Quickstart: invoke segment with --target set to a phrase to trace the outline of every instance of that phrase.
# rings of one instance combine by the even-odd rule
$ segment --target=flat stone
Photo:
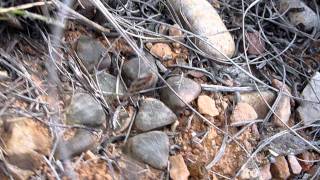
[[[84,129],[78,129],[74,135],[74,136],[67,140],[63,140],[59,141],[55,154],[56,159],[69,159],[82,153],[95,148],[98,144],[98,137],[89,131]]]
[[[124,96],[125,92],[126,92],[124,86],[120,80],[119,81],[118,85],[117,82],[117,78],[114,76],[110,74],[104,72],[97,74],[97,82],[103,94],[104,98],[107,103],[112,103],[112,101],[116,99],[117,95],[120,97]],[[118,88],[118,93],[117,90],[117,86]]]
[[[182,156],[182,155],[178,154],[180,155],[170,156],[169,160],[170,162],[170,176],[172,179],[173,180],[188,180],[190,173],[188,169]]]
[[[162,43],[157,43],[153,45],[150,50],[150,53],[161,60],[168,60],[173,58],[173,54],[171,48],[168,44]]]
[[[47,156],[50,154],[52,143],[52,139],[49,132],[48,128],[43,125],[43,124],[32,119],[23,117],[24,118],[20,118],[8,119],[8,124],[5,126],[8,128],[1,127],[0,130],[1,141],[6,145],[2,147],[6,155],[8,162],[15,166],[24,170],[35,170],[40,167],[43,162],[43,155]]]
[[[158,72],[157,67],[155,63],[155,60],[153,56],[149,54],[146,54],[146,57],[148,61],[148,63],[144,61],[144,60],[137,57],[133,58],[128,61],[124,63],[123,68],[123,73],[126,78],[128,86],[132,83],[132,81],[136,80],[140,78],[144,78],[145,77],[150,75],[148,74],[152,74],[155,77],[151,79],[153,81],[149,83],[150,85],[149,87],[145,87],[145,88],[149,88],[154,87],[158,80],[158,78],[156,72]]]
[[[290,171],[288,165],[288,164],[285,157],[283,156],[277,156],[276,159],[275,163],[271,164],[271,169],[272,177],[275,178],[284,179],[288,179],[290,176]]]
[[[87,69],[89,72],[93,72],[95,66],[98,70],[103,69],[107,69],[109,68],[111,64],[111,60],[107,50],[100,41],[97,40],[87,36],[82,36],[77,40],[76,47],[76,52],[78,56],[82,61],[84,65]]]
[[[296,175],[300,174],[302,170],[302,168],[297,159],[294,155],[288,155],[287,157],[289,165],[290,165],[291,172]]]
[[[277,106],[275,110],[275,114],[278,116],[273,115],[272,120],[272,121],[276,126],[281,127],[286,127],[283,123],[287,124],[289,120],[291,114],[291,110],[290,97],[284,94],[283,93],[277,105]],[[282,87],[283,86],[283,91],[283,92],[288,94],[291,95],[289,88],[285,85],[284,84],[284,87],[281,81],[274,79],[272,81],[272,86],[280,90]]]
[[[134,158],[152,166],[153,167],[159,169],[164,169],[167,167],[169,152],[169,139],[165,132],[157,131],[151,131],[151,132],[140,134],[133,137],[128,140],[126,149],[125,150],[128,154]]]
[[[198,109],[201,114],[209,115],[210,116],[214,116],[212,117],[219,115],[219,112],[217,108],[216,109],[215,101],[210,97],[206,95],[200,95],[198,98],[197,102],[198,106]]]
[[[165,104],[160,101],[156,99],[150,98],[146,98],[148,99],[143,100],[139,108],[139,111],[136,116],[135,120],[135,124],[136,128],[142,131],[148,131],[150,130],[159,128],[173,123],[177,118],[177,117]]]
[[[254,109],[251,105],[248,104],[243,102],[239,102],[234,109],[232,113],[230,118],[231,122],[231,125],[235,125],[235,126],[239,125],[240,126],[245,124],[242,124],[248,121],[256,120],[258,117],[258,116]]]
[[[197,83],[191,79],[179,76],[174,76],[172,77],[171,77],[166,80],[167,82],[186,103],[189,103],[194,100],[200,95],[201,91],[201,86]],[[167,87],[164,88],[160,90],[160,95],[161,101],[165,103],[168,107],[175,111],[184,108],[186,105]]]
[[[266,147],[267,148],[280,155],[287,155],[292,154],[294,155],[299,154],[305,151],[309,148],[310,148],[308,144],[298,137],[290,133],[286,133],[286,134],[280,136],[272,140]]]
[[[264,101],[263,99],[265,99],[268,104],[272,107],[272,105],[276,98],[276,94],[270,91],[263,91],[261,92],[262,98],[259,93],[260,92],[255,92],[245,93],[241,94],[241,102],[244,102],[250,104],[254,109],[258,115],[259,120],[260,119],[264,119],[269,111],[269,109],[267,105]]]
[[[91,95],[84,93],[78,93],[76,94],[75,94],[71,101],[71,103],[68,108],[67,111],[66,118],[67,124],[81,124],[94,127],[97,126],[101,125],[105,122],[106,118],[105,112],[99,102],[94,99]]]
[[[297,109],[297,111],[304,125],[309,125],[319,120],[320,118],[320,104],[318,103],[309,102],[305,101],[302,101],[300,105]],[[320,73],[316,72],[314,76],[311,79],[309,83],[304,89],[302,92],[302,98],[306,100],[319,102],[318,98],[320,98]]]

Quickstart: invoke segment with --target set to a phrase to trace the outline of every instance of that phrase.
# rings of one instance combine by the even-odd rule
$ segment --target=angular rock
[[[275,178],[284,179],[288,179],[290,176],[290,171],[285,157],[283,156],[279,156],[277,157],[276,158],[276,159],[275,163],[271,164],[271,169],[272,177]]]
[[[302,101],[300,105],[297,109],[297,111],[302,121],[303,121],[304,125],[309,125],[315,122],[320,119],[320,104],[306,101]],[[302,98],[306,100],[312,101],[319,102],[320,94],[320,73],[316,72],[314,76],[311,79],[309,83],[304,89],[302,92]]]
[[[112,101],[116,99],[117,95],[120,97],[124,96],[125,92],[126,92],[124,86],[120,80],[119,81],[118,85],[117,82],[117,78],[114,76],[110,74],[104,72],[97,74],[97,82],[103,94],[104,98],[107,103],[112,103]],[[117,86],[118,88],[118,93],[117,90]]]
[[[96,148],[98,144],[98,137],[89,131],[84,129],[78,129],[73,137],[67,140],[62,140],[58,143],[57,148],[55,153],[55,157],[62,160],[69,159],[75,156],[79,155],[83,152],[85,152],[88,150]]]
[[[154,57],[149,54],[146,54],[146,58],[148,59],[148,63],[144,61],[144,60],[137,57],[131,59],[125,63],[124,62],[123,69],[123,73],[126,78],[128,86],[129,85],[135,80],[140,79],[138,78],[143,78],[152,74],[154,78],[150,79],[153,81],[151,82],[149,82],[150,86],[144,88],[149,88],[154,87],[157,82],[158,78],[156,72],[158,72]]]
[[[173,58],[173,54],[171,49],[169,45],[164,43],[157,43],[153,45],[150,50],[150,53],[161,60],[168,60]]]
[[[188,180],[190,173],[186,165],[182,156],[182,155],[178,154],[180,155],[170,156],[169,160],[170,162],[170,176],[172,179],[173,180]]]
[[[24,170],[30,170],[32,171],[38,168],[44,163],[42,157],[43,155],[47,156],[50,152],[52,143],[52,138],[50,137],[49,130],[41,123],[34,120],[30,118],[16,118],[14,119],[10,119],[11,122],[4,126],[1,126],[0,132],[1,140],[1,146],[6,154],[8,162],[15,166]]]
[[[257,113],[255,111],[252,106],[248,104],[243,102],[239,102],[234,109],[230,118],[231,122],[231,125],[238,126],[244,125],[247,121],[256,120],[258,117]]]
[[[71,101],[71,103],[68,108],[67,111],[66,118],[67,124],[81,124],[94,127],[97,126],[101,125],[105,122],[106,118],[105,112],[99,102],[96,101],[91,95],[84,93],[78,93],[76,94],[75,94]]]
[[[260,176],[259,180],[270,180],[272,179],[272,175],[270,171],[270,165],[269,163],[265,165],[260,168]]]
[[[200,95],[198,98],[197,102],[198,106],[198,109],[201,114],[209,115],[210,116],[214,116],[212,117],[219,115],[219,112],[217,108],[216,109],[215,101],[213,99],[206,95]]]
[[[82,36],[77,40],[76,47],[76,52],[78,56],[82,61],[84,65],[87,69],[89,72],[93,72],[95,66],[98,70],[102,69],[109,68],[111,64],[111,60],[107,50],[102,44],[101,42],[90,37],[86,36]]]
[[[302,1],[300,0],[280,0],[277,5],[279,10],[281,14],[286,12],[285,16],[286,15],[291,23],[293,25],[299,28],[302,26],[302,30],[308,31],[313,29],[314,28],[318,29],[319,27],[319,18],[316,12],[315,12]]]
[[[302,168],[297,159],[294,155],[288,155],[287,158],[288,158],[288,162],[290,166],[291,172],[296,175],[300,174],[302,170]]]
[[[266,116],[269,110],[268,105],[264,102],[263,97],[270,106],[271,107],[276,98],[276,94],[270,91],[263,91],[261,92],[262,98],[258,92],[245,93],[241,94],[241,101],[249,104],[253,107],[258,115],[259,120],[260,119],[264,119]]]
[[[179,76],[175,76],[168,78],[166,81],[186,103],[189,103],[198,97],[201,92],[201,86],[197,83],[191,79]],[[160,90],[160,95],[161,101],[165,103],[167,106],[173,110],[178,110],[184,108],[186,105],[167,87],[164,88]]]
[[[177,118],[177,117],[165,104],[160,101],[156,99],[150,98],[145,98],[147,99],[143,100],[139,108],[139,112],[137,114],[135,118],[135,124],[136,128],[142,131],[148,131],[150,130],[159,128],[173,123]]]
[[[158,131],[151,131],[151,132],[140,134],[133,137],[128,140],[127,145],[125,150],[128,154],[134,158],[150,165],[155,168],[159,169],[163,169],[167,167],[169,152],[169,139],[165,132]]]
[[[289,120],[291,114],[291,110],[290,97],[284,94],[283,93],[277,105],[277,106],[275,110],[275,114],[278,116],[273,115],[272,120],[272,121],[276,126],[281,127],[286,127],[283,123],[287,124]],[[280,90],[282,88],[283,84],[279,80],[273,79],[272,82],[272,86]],[[285,93],[291,95],[289,88],[285,85],[284,84],[283,91]]]

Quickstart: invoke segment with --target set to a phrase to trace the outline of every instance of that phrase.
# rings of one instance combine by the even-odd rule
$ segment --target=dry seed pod
[[[220,17],[218,13],[210,4],[207,0],[168,0],[168,6],[178,14],[179,20],[183,22],[184,27],[191,30],[194,33],[203,37],[207,41],[203,41],[199,39],[196,40],[196,44],[201,50],[210,55],[223,60],[227,60],[221,53],[225,54],[229,58],[233,56],[235,51],[235,43],[231,35],[228,31],[225,25]],[[209,42],[212,46],[207,43]]]

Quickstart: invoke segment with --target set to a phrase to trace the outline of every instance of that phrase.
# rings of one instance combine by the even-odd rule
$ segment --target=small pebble
[[[244,125],[245,121],[257,120],[258,116],[254,109],[251,105],[248,104],[243,102],[239,102],[234,109],[230,118],[231,120],[231,125],[240,125],[238,126]]]
[[[183,155],[179,155],[181,154],[174,156],[170,156],[169,160],[170,162],[170,169],[169,174],[170,172],[170,178],[171,176],[172,180],[188,180],[190,173],[188,169],[182,156]]]
[[[189,103],[194,100],[199,96],[201,92],[201,88],[199,84],[192,80],[191,79],[179,76],[175,76],[167,79],[166,81],[186,103]],[[168,107],[175,111],[175,110],[179,110],[185,107],[186,106],[171,90],[167,87],[160,90],[160,95],[161,101],[165,103]]]
[[[215,101],[213,99],[206,95],[202,95],[200,96],[199,96],[197,101],[198,107],[198,109],[201,114],[209,115],[210,116],[214,116],[212,117],[219,115],[219,112],[217,108],[216,109]]]
[[[273,115],[272,121],[276,126],[281,127],[286,127],[283,123],[287,124],[289,120],[291,114],[291,110],[290,97],[284,94],[282,94],[282,95],[277,106],[275,110],[275,114],[278,116]],[[275,79],[273,79],[272,82],[272,86],[280,90],[282,87],[283,85],[283,92],[287,94],[291,95],[289,88],[280,81]]]
[[[300,174],[302,170],[302,168],[297,159],[294,155],[288,155],[287,158],[288,158],[288,162],[290,166],[291,172],[296,175]]]
[[[284,179],[288,179],[290,175],[290,171],[288,165],[288,164],[285,157],[283,156],[279,156],[277,157],[276,158],[276,162],[271,165],[271,169],[272,177],[275,178]]]
[[[153,45],[150,50],[150,53],[161,60],[169,60],[173,58],[173,54],[171,49],[169,45],[164,43],[157,43]]]

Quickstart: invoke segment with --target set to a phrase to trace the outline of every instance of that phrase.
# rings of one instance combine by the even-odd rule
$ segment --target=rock
[[[246,180],[257,179],[259,176],[259,170],[255,168],[244,168],[241,173],[239,177],[240,177],[241,180]]]
[[[278,116],[273,115],[272,120],[272,121],[276,126],[281,127],[286,127],[283,123],[287,124],[289,120],[291,114],[291,110],[290,97],[284,94],[282,94],[282,95],[277,106],[275,110],[275,114]],[[279,80],[273,79],[272,82],[272,86],[280,90],[282,88],[283,84]],[[289,88],[285,85],[284,85],[283,89],[283,93],[286,93],[290,95],[291,95]]]
[[[210,116],[214,116],[212,117],[219,115],[219,112],[217,108],[216,109],[215,101],[213,99],[206,95],[202,95],[198,97],[198,102],[197,100],[198,108],[199,112],[202,114],[208,115]]]
[[[89,131],[84,129],[78,129],[73,137],[67,140],[63,140],[59,141],[55,154],[55,157],[62,160],[69,159],[75,156],[79,155],[83,152],[85,152],[88,150],[96,148],[98,144],[98,137]]]
[[[158,72],[154,57],[149,54],[147,54],[146,57],[148,60],[149,64],[142,59],[140,59],[137,57],[133,58],[125,63],[124,62],[123,69],[123,73],[126,78],[128,86],[129,85],[135,80],[149,76],[151,74],[153,75],[152,82],[149,82],[150,86],[144,88],[149,88],[154,87],[158,80],[158,77],[156,72]]]
[[[67,110],[66,117],[67,124],[81,124],[94,127],[102,125],[106,120],[106,116],[104,111],[102,107],[99,102],[94,99],[91,95],[84,93],[78,93],[76,94],[75,94],[71,101],[71,103],[68,108]]]
[[[310,148],[308,144],[298,137],[292,134],[288,133],[285,134],[280,136],[272,140],[266,148],[267,148],[280,155],[287,155],[292,154],[294,155],[299,154]]]
[[[191,79],[179,76],[175,76],[168,78],[166,81],[186,103],[189,103],[198,97],[201,92],[201,86],[197,83]],[[167,87],[164,88],[160,90],[160,95],[161,101],[165,103],[167,106],[173,110],[183,109],[186,105]]]
[[[173,58],[173,54],[171,49],[169,45],[164,43],[157,43],[153,45],[150,50],[150,53],[161,60],[168,60]]]
[[[248,47],[247,51],[249,55],[258,55],[262,54],[265,50],[265,43],[263,39],[259,37],[259,32],[255,31],[253,32],[247,33],[247,37]]]
[[[1,144],[3,143],[5,145],[1,147],[6,154],[8,162],[15,166],[24,170],[29,170],[33,171],[40,167],[44,163],[42,156],[48,156],[50,153],[52,142],[52,138],[50,137],[49,130],[43,124],[32,119],[23,117],[24,118],[20,118],[10,119],[9,124],[1,126],[0,134],[1,138]]]
[[[269,110],[268,106],[265,103],[263,99],[263,97],[270,106],[271,107],[276,98],[276,94],[270,91],[263,91],[261,92],[262,98],[259,93],[260,92],[255,92],[245,93],[241,94],[241,102],[247,103],[252,106],[258,115],[259,120],[260,119],[264,119],[266,116]]]
[[[110,74],[104,72],[97,74],[97,82],[103,94],[104,98],[107,103],[111,103],[116,99],[117,95],[120,97],[124,96],[125,92],[125,88],[121,81],[119,79],[119,83],[117,85],[117,78]],[[118,93],[117,90],[117,86],[118,88]]]
[[[270,180],[272,179],[272,175],[270,171],[270,165],[269,163],[265,165],[260,168],[260,176],[259,180]]]
[[[178,24],[174,24],[173,26],[169,28],[169,36],[173,36],[173,38],[179,41],[182,41],[184,39],[183,32],[179,29],[181,29],[179,25]]]
[[[289,165],[290,165],[291,172],[296,175],[300,174],[302,170],[302,168],[297,159],[294,155],[288,155],[287,157]]]
[[[159,169],[163,169],[167,167],[169,152],[169,139],[165,132],[158,131],[151,131],[151,132],[140,134],[133,137],[128,140],[126,150],[128,154],[134,158],[150,165],[155,168]]]
[[[310,170],[314,163],[312,162],[316,159],[313,158],[312,152],[311,154],[309,151],[306,151],[302,152],[302,153],[298,155],[298,158],[303,160],[304,161],[300,161],[300,165],[301,165],[303,171],[307,171]]]
[[[188,170],[183,158],[182,155],[178,154],[180,155],[170,156],[169,160],[170,162],[170,176],[172,179],[173,180],[188,180],[188,178],[190,174],[189,170]]]
[[[135,124],[136,128],[142,131],[148,131],[150,130],[159,128],[173,123],[177,118],[177,117],[165,104],[160,101],[156,99],[150,98],[145,98],[147,99],[143,100],[139,108],[139,110],[135,118]]]
[[[282,14],[286,12],[285,16],[286,15],[291,24],[297,27],[302,30],[307,31],[309,31],[313,29],[313,28],[318,29],[319,27],[319,21],[317,13],[316,13],[302,1],[300,0],[279,0],[277,4],[280,13]]]
[[[276,156],[276,160],[275,163],[271,164],[271,169],[272,177],[275,178],[284,179],[288,179],[290,175],[290,173],[288,165],[286,160],[284,156],[278,156],[277,158]]]
[[[78,56],[82,61],[84,65],[90,73],[93,72],[95,66],[98,70],[104,69],[108,69],[109,68],[111,64],[111,60],[107,50],[99,41],[87,36],[82,36],[77,40],[76,47],[76,52]]]
[[[202,37],[205,40],[197,39],[195,40],[198,47],[207,54],[224,60],[228,60],[221,53],[225,54],[229,58],[233,56],[235,51],[235,43],[230,33],[227,29],[223,22],[218,13],[207,0],[183,0],[185,1],[177,0],[171,0],[167,2],[169,7],[178,14],[179,19],[177,19],[177,22],[182,21],[184,27],[190,30],[194,33]]]
[[[300,117],[304,124],[305,125],[309,125],[315,122],[320,119],[320,104],[318,103],[314,103],[306,101],[302,101],[300,105],[297,109],[297,111]],[[309,83],[304,89],[302,92],[302,98],[306,100],[319,102],[318,98],[320,97],[320,73],[316,72],[314,76],[311,79]]]
[[[230,118],[231,122],[231,125],[236,126],[241,126],[248,121],[256,120],[258,117],[258,116],[254,109],[251,105],[248,104],[243,102],[239,102],[235,107],[232,113]]]

